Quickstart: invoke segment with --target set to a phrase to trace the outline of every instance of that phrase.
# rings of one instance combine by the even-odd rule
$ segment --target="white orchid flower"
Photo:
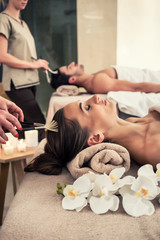
[[[131,186],[126,186],[122,187],[119,191],[123,198],[122,203],[124,209],[128,214],[132,216],[137,217],[144,215],[151,215],[154,213],[155,209],[153,205],[150,201],[151,200],[153,200],[159,193],[159,189],[153,180],[152,182],[151,179],[145,176],[139,176],[133,183]]]
[[[160,181],[160,164],[159,162],[156,166],[157,170],[156,172],[157,180],[158,181]]]
[[[95,180],[97,177],[98,176],[100,175],[98,174],[96,174],[90,171],[88,171],[90,172],[85,174],[82,176],[87,176],[85,177],[89,178],[90,182],[91,180],[92,185],[92,189],[93,189]]]
[[[119,187],[120,188],[124,186],[125,185],[129,185],[127,184],[131,185],[135,179],[135,177],[131,176],[127,175],[129,176],[125,176],[122,180],[121,178],[125,172],[125,168],[123,167],[119,168],[116,168],[111,171],[109,175],[109,176],[111,180],[114,185],[112,189],[114,192],[114,190],[117,191]]]
[[[157,172],[155,173],[153,169],[153,166],[150,164],[146,164],[141,167],[139,169],[137,173],[138,176],[145,176],[151,179],[157,184],[158,184],[158,178],[160,181],[160,164],[158,164],[157,165]],[[159,169],[158,170],[158,165],[159,165]]]
[[[113,184],[109,176],[104,174],[105,175],[98,175],[95,181],[94,187],[92,191],[92,194],[89,199],[89,203],[91,208],[94,213],[99,214],[103,214],[107,212],[109,210],[115,211],[118,209],[119,205],[119,198],[116,196],[112,194],[113,189]]]
[[[90,179],[85,176],[81,176],[72,184],[74,185],[68,185],[64,188],[63,193],[65,197],[63,198],[62,203],[62,207],[67,210],[74,210],[74,209],[78,212],[82,210],[87,204],[87,200],[86,199],[88,196],[92,188],[92,185]]]

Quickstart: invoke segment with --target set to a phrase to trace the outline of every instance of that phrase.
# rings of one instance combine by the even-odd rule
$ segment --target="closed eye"
[[[91,107],[90,105],[86,105],[85,108],[86,111],[89,111]]]

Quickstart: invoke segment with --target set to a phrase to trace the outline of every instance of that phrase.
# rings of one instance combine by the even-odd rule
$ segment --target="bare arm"
[[[156,84],[151,82],[145,82],[135,83],[123,80],[120,80],[109,77],[106,73],[100,73],[94,77],[93,82],[93,93],[106,93],[110,91],[121,91],[142,92],[149,93],[151,92],[156,93],[160,92],[160,84]]]
[[[112,86],[112,91],[125,91],[138,92],[136,91],[140,92],[151,93],[151,92],[156,93],[160,92],[160,84],[156,84],[151,82],[145,82],[135,83],[127,81],[119,80],[118,81],[114,81],[113,85]]]
[[[14,68],[31,69],[37,69],[41,68],[45,70],[48,69],[48,62],[45,60],[40,59],[36,61],[32,61],[30,62],[19,59],[8,53],[8,41],[4,35],[0,34],[0,63],[1,63],[5,64]]]

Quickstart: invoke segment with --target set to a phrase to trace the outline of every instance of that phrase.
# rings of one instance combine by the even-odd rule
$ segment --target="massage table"
[[[159,240],[160,234],[160,229],[159,225],[160,221],[160,206],[156,198],[154,201],[155,213],[151,216],[144,216],[136,218],[127,215],[120,204],[118,211],[114,212],[109,211],[109,212],[103,215],[97,215],[92,212],[89,207],[86,207],[80,212],[63,210],[62,205],[62,197],[56,194],[57,187],[57,183],[65,184],[67,182],[72,183],[74,180],[65,168],[61,175],[55,176],[50,176],[37,173],[27,173],[24,178],[12,202],[4,221],[0,235],[0,239],[5,240],[31,240],[29,239],[38,240],[95,240],[99,239],[104,240],[123,240],[127,239],[136,240],[140,239],[143,240]],[[131,175],[136,173],[139,166],[135,164],[131,168]]]
[[[157,199],[154,200],[155,212],[152,216],[144,216],[136,218],[130,216],[125,213],[120,202],[119,210],[115,212],[110,211],[103,215],[97,215],[91,211],[87,205],[81,212],[63,210],[62,205],[62,196],[60,196],[56,193],[57,187],[57,183],[62,183],[63,185],[67,182],[72,184],[74,180],[68,171],[64,169],[61,175],[55,176],[49,176],[34,172],[32,173],[26,173],[24,178],[9,208],[0,233],[0,239],[5,240],[31,240],[29,239],[38,240],[95,240],[99,239],[104,240],[108,239],[121,240],[129,239],[136,240],[140,239],[143,240],[152,240],[150,239],[159,240],[160,238],[160,229],[159,225],[160,221],[160,205]],[[90,97],[90,94],[83,93],[77,96],[63,97],[58,96],[54,93],[50,101],[47,118],[47,122],[51,121],[54,113],[58,108],[72,101],[79,100],[84,100]],[[132,164],[128,174],[135,176],[139,167],[134,161]]]

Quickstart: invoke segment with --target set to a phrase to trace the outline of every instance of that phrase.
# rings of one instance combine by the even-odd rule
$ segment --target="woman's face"
[[[9,0],[9,3],[13,4],[13,5],[17,10],[21,10],[25,9],[26,6],[28,2],[28,0]]]
[[[75,102],[69,104],[64,107],[64,114],[67,119],[74,120],[74,119],[78,121],[81,127],[87,127],[92,134],[97,134],[97,132],[101,132],[105,135],[105,134],[110,128],[114,126],[115,121],[117,118],[117,112],[116,103],[112,102],[108,102],[107,100],[101,100],[99,96],[95,95],[89,99],[88,100],[83,102],[79,101]]]

